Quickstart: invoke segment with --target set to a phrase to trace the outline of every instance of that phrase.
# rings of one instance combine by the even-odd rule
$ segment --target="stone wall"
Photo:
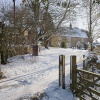
[[[71,37],[71,47],[76,47],[77,40],[78,41],[82,44],[84,42],[88,42],[88,39],[86,38],[75,37]]]
[[[66,36],[56,35],[52,36],[52,37],[50,41],[50,46],[55,47],[60,47],[63,41],[65,44],[67,48],[67,45],[68,41]]]

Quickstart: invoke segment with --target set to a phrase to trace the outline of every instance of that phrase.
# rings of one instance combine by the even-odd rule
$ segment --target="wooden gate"
[[[78,69],[76,63],[76,56],[71,56],[71,60],[70,58],[71,61],[70,70],[71,68],[70,73],[71,73],[70,76],[71,81],[70,86],[70,88],[74,94],[77,94],[75,95],[81,99],[79,100],[99,100],[100,98],[100,74],[98,74],[88,71],[82,69]]]

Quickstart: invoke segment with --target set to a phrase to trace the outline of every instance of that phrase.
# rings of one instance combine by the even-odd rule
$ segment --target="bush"
[[[42,98],[47,97],[47,94],[43,92],[44,93],[38,93],[34,96],[30,99],[32,100],[42,100]]]
[[[29,53],[27,51],[27,47],[23,46],[19,46],[17,47],[12,47],[9,52],[9,55],[10,57],[18,55],[23,55]]]
[[[30,99],[32,100],[38,100],[40,99],[36,96],[32,98]]]
[[[62,48],[66,48],[66,46],[65,42],[61,42],[61,46]]]

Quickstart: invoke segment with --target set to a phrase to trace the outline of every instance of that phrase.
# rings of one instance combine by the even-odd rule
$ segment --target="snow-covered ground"
[[[44,49],[40,52],[38,57],[32,57],[31,54],[27,54],[27,55],[13,57],[9,59],[10,64],[9,62],[7,65],[0,65],[0,67],[6,77],[5,79],[0,80],[0,100],[30,100],[29,98],[40,93],[46,93],[46,96],[41,100],[76,100],[76,99],[71,92],[69,88],[70,80],[70,55],[76,55],[77,57],[77,62],[79,61],[80,63],[80,60],[83,56],[83,54],[87,54],[88,51],[84,50],[71,49],[53,48],[49,48],[51,49]],[[60,87],[58,87],[58,77],[59,55],[63,55],[61,54],[65,55],[65,67],[66,73],[65,71],[66,77],[66,88],[65,90]]]

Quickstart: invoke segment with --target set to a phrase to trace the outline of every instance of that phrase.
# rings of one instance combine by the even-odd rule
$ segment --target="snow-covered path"
[[[62,54],[66,56],[66,86],[69,85],[69,81],[70,61],[70,55],[75,55],[77,56],[77,60],[81,59],[83,56],[83,54],[87,54],[87,51],[85,50],[68,49],[56,48],[51,48],[49,49],[45,49],[40,52],[39,56],[34,58],[29,54],[25,55],[22,58],[21,56],[13,57],[14,58],[9,60],[12,61],[14,61],[6,65],[0,65],[1,68],[4,73],[5,73],[6,79],[0,80],[0,100],[15,100],[21,97],[27,96],[31,96],[38,92],[45,92],[48,94],[49,98],[50,99],[43,99],[46,100],[69,100],[70,97],[70,100],[74,100],[74,98],[69,90],[70,89],[62,90],[62,89],[58,87],[58,67],[59,55],[63,55]],[[59,93],[60,95],[56,94]],[[64,99],[65,98],[67,99]]]

